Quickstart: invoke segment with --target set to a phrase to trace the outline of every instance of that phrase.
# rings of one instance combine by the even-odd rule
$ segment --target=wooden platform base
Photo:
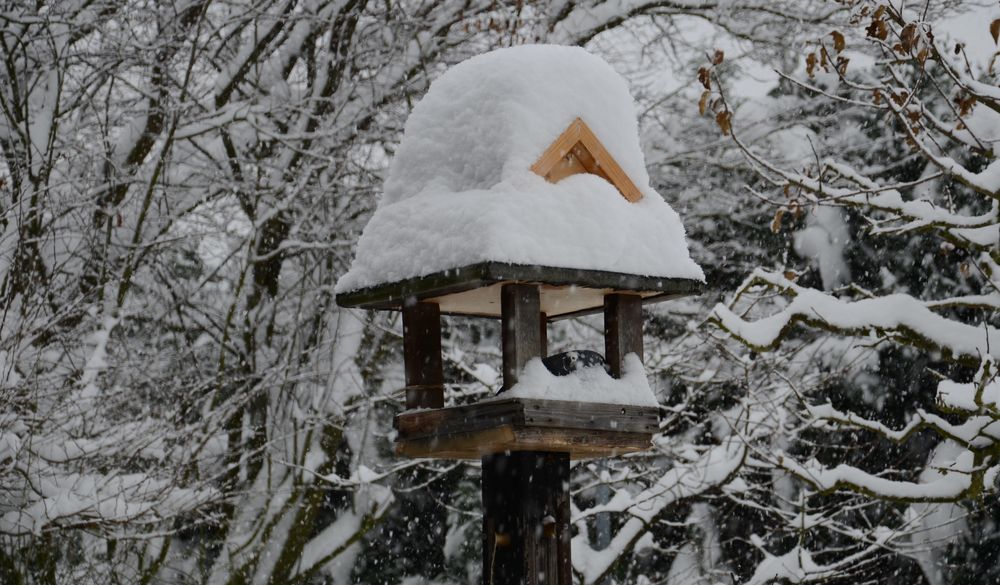
[[[449,459],[479,459],[485,454],[520,451],[568,452],[572,459],[608,457],[650,449],[652,436],[658,428],[658,408],[598,403],[513,398],[487,401],[465,406],[404,412],[396,416],[394,423],[398,432],[396,450],[401,456]]]

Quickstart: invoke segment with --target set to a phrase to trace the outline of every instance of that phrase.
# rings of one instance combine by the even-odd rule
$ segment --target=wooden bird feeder
[[[445,315],[498,318],[502,321],[503,386],[508,389],[517,382],[519,373],[531,358],[547,356],[546,324],[556,319],[599,312],[604,314],[605,359],[613,377],[621,377],[626,354],[642,355],[642,305],[693,294],[701,290],[702,283],[692,279],[651,277],[617,272],[495,262],[486,262],[340,294],[336,297],[340,306],[402,311],[407,410],[396,417],[398,455],[450,459],[477,459],[492,453],[535,451],[566,453],[573,459],[603,457],[646,450],[658,426],[658,411],[655,407],[526,398],[496,399],[475,404],[444,408],[444,382],[442,370],[440,316]],[[611,183],[629,202],[637,202],[643,195],[582,119],[577,118],[542,154],[530,169],[553,183],[577,173],[596,174]]]
[[[397,453],[403,456],[482,461],[483,548],[483,585],[571,584],[570,460],[612,456],[648,449],[659,424],[657,407],[623,404],[632,398],[594,402],[608,386],[631,388],[624,362],[643,355],[642,305],[693,294],[702,290],[701,270],[689,259],[679,220],[664,200],[643,200],[642,157],[627,84],[599,59],[580,48],[539,45],[498,50],[457,65],[435,82],[411,117],[393,164],[380,207],[362,235],[354,265],[337,286],[340,306],[402,311],[403,322],[406,410],[395,417]],[[500,319],[504,392],[474,404],[445,407],[441,344],[441,315]],[[583,388],[584,375],[560,379],[556,396],[528,387],[540,379],[524,373],[529,360],[547,357],[547,322],[590,313],[604,313],[605,365],[614,381],[600,372],[588,402],[575,397]],[[602,131],[633,175],[628,174],[582,117],[587,117]],[[527,153],[560,129],[553,116],[573,121],[543,150]],[[550,108],[527,108],[538,100],[538,90],[547,95]],[[562,180],[580,174],[599,176],[570,181]],[[584,270],[566,265],[601,267]],[[533,173],[553,184],[547,187]]]

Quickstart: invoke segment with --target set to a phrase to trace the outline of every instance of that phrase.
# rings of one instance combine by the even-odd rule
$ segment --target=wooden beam
[[[641,361],[643,357],[642,318],[642,299],[639,295],[623,294],[609,294],[604,297],[604,315],[605,357],[613,377],[620,378],[623,373],[625,356],[630,353],[635,353]]]
[[[613,456],[650,449],[651,438],[658,428],[658,409],[654,407],[520,398],[511,398],[438,409],[402,412],[395,417],[394,426],[397,431],[397,453],[404,456],[449,459],[479,459],[483,454],[519,451],[548,451],[569,453],[572,460]]]
[[[654,433],[658,428],[658,409],[654,407],[603,403],[525,398],[483,400],[475,403],[438,409],[401,413],[395,417],[394,424],[399,439],[408,439],[439,436],[453,433],[478,431],[504,425],[513,425],[517,427],[529,427],[579,429],[586,432],[597,430],[644,433]]]
[[[503,388],[507,389],[516,384],[519,374],[529,360],[536,357],[541,357],[540,320],[540,299],[538,286],[527,284],[504,284],[501,291],[501,328],[503,363]]]
[[[624,198],[631,202],[636,202],[642,198],[642,193],[585,122],[578,116],[560,136],[556,138],[531,167],[532,171],[554,184],[569,175],[585,172],[601,176],[614,186]]]
[[[441,334],[439,306],[435,303],[423,302],[405,302],[403,306],[404,364],[406,387],[406,408],[442,408],[444,404],[443,372],[441,350]]]
[[[482,457],[483,543],[483,585],[571,585],[569,480],[570,462],[568,453],[525,452],[489,455]]]
[[[398,456],[414,458],[432,458],[446,460],[478,460],[485,454],[527,451],[566,452],[572,460],[584,460],[619,456],[630,453],[647,451],[651,448],[653,433],[626,433],[614,431],[570,429],[535,427],[520,427],[504,425],[490,429],[411,439],[397,439],[395,451]]]

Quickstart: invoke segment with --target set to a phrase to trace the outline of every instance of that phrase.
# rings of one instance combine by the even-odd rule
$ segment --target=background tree
[[[864,137],[845,128],[835,141],[821,142],[844,116],[841,105],[814,105],[809,88],[785,83],[748,126],[739,112],[732,120],[742,141],[734,144],[714,130],[716,110],[696,118],[688,91],[700,87],[696,68],[719,46],[728,54],[715,66],[726,80],[760,64],[788,65],[798,45],[836,29],[849,36],[848,19],[863,8],[828,2],[383,2],[112,2],[82,0],[30,5],[9,3],[0,10],[0,579],[11,583],[103,582],[141,583],[470,582],[479,578],[478,470],[474,464],[399,461],[391,456],[391,416],[401,408],[400,326],[392,316],[343,311],[334,305],[332,287],[351,259],[352,247],[377,201],[381,178],[409,111],[433,78],[453,63],[494,47],[542,41],[587,45],[628,75],[636,93],[654,181],[687,222],[695,252],[719,290],[735,289],[752,266],[799,269],[799,284],[770,284],[785,293],[827,281],[806,271],[810,230],[844,230],[851,236],[841,249],[852,280],[833,266],[831,290],[859,279],[858,263],[881,267],[884,248],[855,245],[866,219],[892,210],[809,215],[809,206],[825,201],[869,209],[825,190],[853,177],[815,173],[815,162],[781,160],[787,131],[808,125],[819,153],[853,144],[846,158],[875,181],[907,194],[947,177],[920,174],[920,162],[942,157],[928,135],[949,136],[928,117],[918,136],[937,158],[907,150],[891,120],[909,119],[912,103],[886,110],[897,85],[871,73],[882,95],[850,106],[850,116],[871,126]],[[888,507],[868,495],[804,496],[793,463],[816,451],[822,461],[850,461],[814,420],[823,413],[801,407],[835,382],[850,406],[877,404],[881,380],[908,370],[915,357],[880,340],[871,350],[789,329],[783,346],[750,359],[733,342],[698,328],[715,296],[649,315],[647,361],[664,404],[662,431],[651,454],[574,468],[575,566],[580,582],[727,582],[751,578],[796,543],[832,569],[860,571],[904,554],[918,524],[884,521],[880,515],[909,514],[945,526],[961,523],[922,503]],[[918,240],[993,223],[949,225],[935,221],[902,230],[887,289],[917,286],[927,251],[935,263],[935,292],[989,282],[984,263],[954,261],[969,248],[950,241],[948,257]],[[450,401],[470,401],[498,387],[499,346],[496,325],[453,320],[445,328]],[[938,84],[993,99],[965,68],[948,75],[936,50],[895,53],[911,96],[934,74]],[[763,185],[734,154],[742,144],[778,186],[798,176],[777,234],[768,200],[748,200],[734,185]],[[595,321],[566,321],[552,332],[553,351],[597,342]],[[925,364],[960,382],[988,379],[966,356],[931,357]],[[957,206],[944,218],[993,213],[975,202],[987,196],[966,185],[946,191]],[[965,302],[927,308],[971,324],[984,306]],[[993,155],[960,144],[952,159],[977,173]],[[914,474],[924,465],[929,441],[898,453]],[[953,555],[988,563],[986,545],[955,543]],[[882,11],[888,40],[915,18]],[[874,519],[898,532],[879,541],[863,528]],[[968,534],[992,536],[981,506]],[[946,98],[925,99],[937,120],[947,120]],[[773,295],[754,305],[755,310],[786,310]],[[910,406],[883,401],[858,417]],[[955,105],[966,124],[986,108]],[[916,77],[901,63],[916,59],[927,78]],[[827,58],[836,64],[836,38],[826,36]],[[928,385],[913,378],[914,393],[926,397]],[[841,504],[843,515],[816,512]],[[879,158],[897,162],[872,171]],[[941,462],[957,456],[939,447]],[[856,27],[870,27],[871,11]]]
[[[793,581],[884,579],[885,572],[869,562],[888,557],[893,575],[918,567],[927,583],[962,582],[973,572],[988,583],[997,578],[983,542],[991,542],[997,469],[995,430],[992,297],[997,233],[995,197],[1000,186],[993,181],[996,102],[992,46],[981,65],[966,49],[978,32],[967,29],[956,39],[934,25],[945,20],[938,7],[901,8],[872,2],[851,3],[850,25],[817,37],[795,73],[783,76],[782,95],[806,97],[805,110],[827,115],[806,118],[791,131],[762,138],[753,128],[758,115],[731,104],[710,65],[705,70],[706,95],[721,130],[728,134],[766,186],[749,192],[777,208],[772,225],[775,232],[794,230],[793,246],[801,261],[754,271],[727,303],[714,309],[712,320],[755,351],[793,351],[826,341],[845,363],[857,359],[859,377],[809,386],[803,378],[785,376],[784,415],[788,433],[783,446],[768,442],[754,448],[754,464],[794,477],[802,529],[797,540],[782,538],[779,530],[755,541],[763,556],[750,582],[781,578]],[[1000,31],[987,20],[981,24],[983,36]],[[960,557],[972,570],[949,564]]]

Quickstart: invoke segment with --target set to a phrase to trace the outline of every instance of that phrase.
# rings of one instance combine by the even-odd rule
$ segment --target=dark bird
[[[542,359],[544,365],[554,376],[563,376],[568,375],[580,368],[599,366],[603,367],[607,370],[606,362],[603,356],[596,352],[588,350],[573,350],[552,355]]]

